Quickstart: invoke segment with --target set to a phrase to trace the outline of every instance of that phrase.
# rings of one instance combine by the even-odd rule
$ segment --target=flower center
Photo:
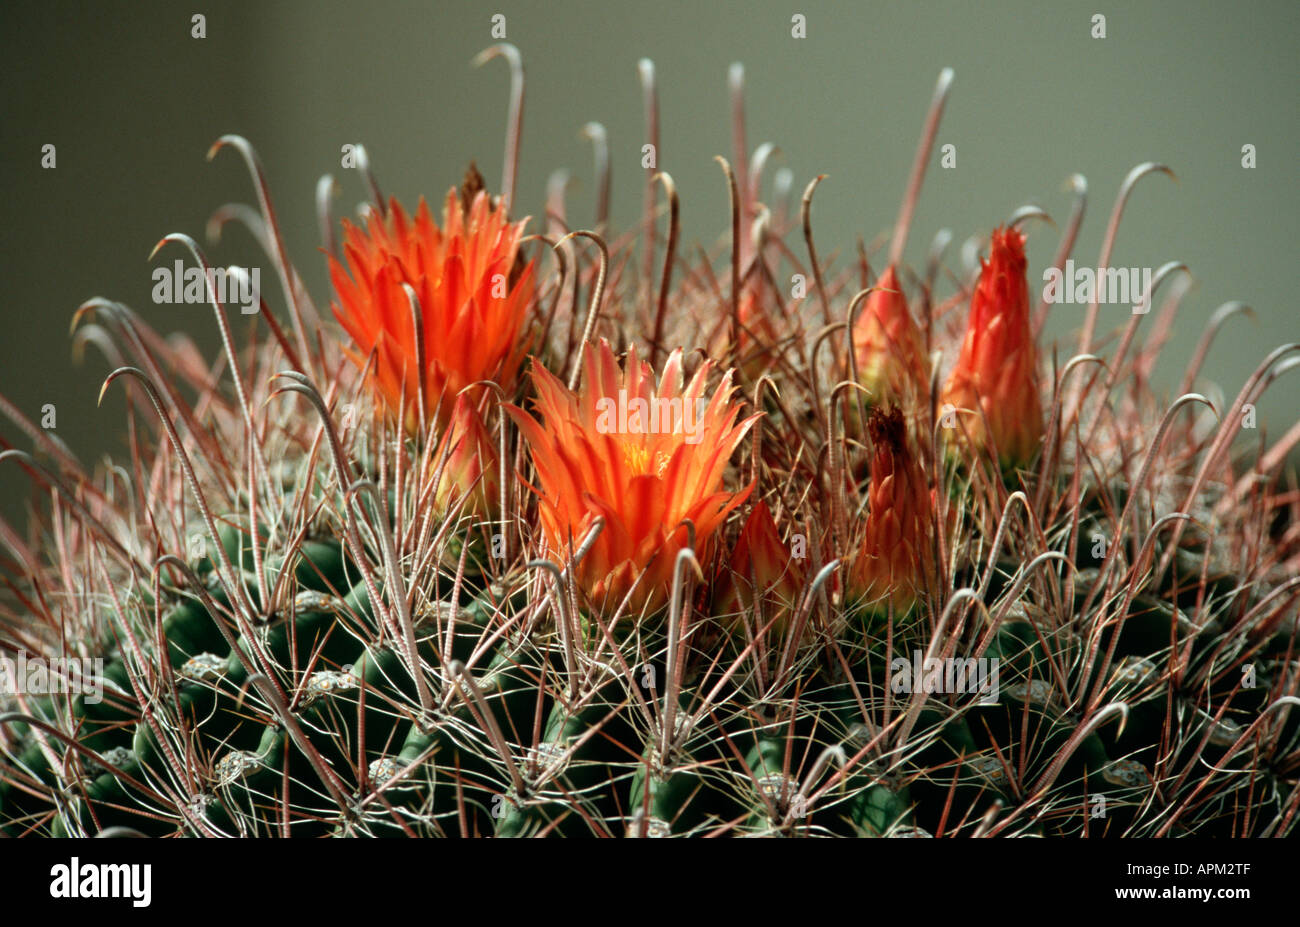
[[[627,466],[634,474],[639,475],[652,473],[657,477],[662,477],[670,458],[669,454],[662,450],[655,450],[645,444],[634,441],[626,441],[623,445],[624,458]]]

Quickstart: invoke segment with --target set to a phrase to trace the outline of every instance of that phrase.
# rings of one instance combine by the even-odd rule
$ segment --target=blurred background
[[[727,67],[745,63],[750,147],[775,142],[799,192],[816,173],[827,173],[812,210],[819,251],[844,255],[892,225],[936,76],[947,65],[957,74],[937,143],[956,146],[956,168],[930,167],[906,258],[917,266],[937,229],[951,228],[957,245],[1033,201],[1064,225],[1072,202],[1063,185],[1074,171],[1086,175],[1092,192],[1075,259],[1095,266],[1110,205],[1127,170],[1148,159],[1167,163],[1180,178],[1150,177],[1138,185],[1120,229],[1113,265],[1143,267],[1184,260],[1196,277],[1155,376],[1172,391],[1210,313],[1229,298],[1252,304],[1258,319],[1230,321],[1203,370],[1231,396],[1268,350],[1300,335],[1294,292],[1300,204],[1296,179],[1299,4],[1293,2],[885,2],[863,3],[561,0],[469,2],[119,3],[5,2],[0,8],[3,117],[0,121],[0,280],[0,392],[34,420],[55,403],[58,435],[85,461],[124,451],[122,389],[95,403],[108,362],[92,348],[74,365],[67,328],[75,307],[94,295],[125,301],[160,331],[185,331],[211,352],[218,342],[208,307],[153,304],[150,249],[166,232],[186,232],[202,242],[215,262],[261,265],[267,300],[283,311],[271,269],[237,226],[217,245],[203,239],[207,218],[222,203],[256,201],[246,169],[232,151],[207,164],[205,150],[222,133],[244,134],[264,160],[289,251],[321,305],[329,301],[312,200],[317,177],[332,172],[343,188],[335,213],[350,212],[366,195],[358,173],[340,168],[342,145],[365,143],[384,191],[412,204],[422,194],[437,202],[475,158],[492,189],[499,189],[509,81],[503,60],[474,70],[470,58],[492,43],[492,15],[504,15],[507,37],[523,54],[528,78],[517,211],[541,217],[547,177],[558,167],[573,172],[568,217],[579,227],[593,223],[592,148],[578,133],[592,119],[608,129],[613,167],[612,224],[625,230],[641,212],[643,118],[636,61],[651,57],[659,77],[661,132],[658,166],[674,175],[681,196],[684,240],[713,242],[728,229],[727,194],[714,154],[730,155]],[[1280,382],[1260,405],[1260,425],[1278,437],[1300,414],[1296,376]],[[0,471],[0,515],[14,519],[32,498],[25,477],[12,465]],[[1058,243],[1058,231],[1030,224],[1030,280],[1035,292]],[[1084,307],[1054,306],[1047,337],[1064,339],[1081,323]],[[1102,306],[1101,330],[1122,323],[1128,307]],[[0,433],[21,448],[31,444],[4,420]],[[791,37],[793,14],[806,16],[806,39]],[[1255,145],[1257,167],[1242,169],[1242,145]],[[42,169],[42,145],[55,145],[56,168]],[[1096,13],[1106,16],[1106,38],[1091,37]],[[195,13],[204,15],[206,38],[192,37]],[[167,265],[184,253],[174,245],[158,259]]]

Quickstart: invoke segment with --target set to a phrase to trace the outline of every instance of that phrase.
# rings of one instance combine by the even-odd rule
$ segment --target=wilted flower
[[[523,223],[509,223],[504,207],[492,207],[485,191],[478,191],[466,207],[453,189],[446,198],[441,229],[434,223],[422,198],[413,223],[395,200],[390,201],[386,218],[373,210],[364,229],[344,221],[344,254],[347,267],[330,257],[330,272],[337,299],[333,312],[356,346],[347,353],[363,368],[375,352],[375,382],[392,415],[404,409],[404,425],[413,432],[417,426],[417,385],[423,389],[424,416],[447,423],[456,396],[465,386],[480,380],[493,380],[511,390],[528,345],[523,334],[526,313],[534,294],[534,264],[518,267],[516,261]],[[413,314],[404,284],[412,287],[420,307],[423,350],[421,358]]]
[[[935,568],[933,550],[935,520],[933,498],[915,454],[909,444],[903,415],[896,406],[887,411],[877,408],[870,414],[868,429],[873,445],[868,503],[869,507],[858,551],[850,563],[845,587],[853,600],[892,601],[896,612],[902,613],[911,607],[918,595],[931,587]]]
[[[753,487],[728,492],[722,485],[729,458],[757,416],[738,422],[739,405],[732,402],[729,372],[709,400],[703,396],[711,364],[706,361],[683,390],[680,349],[670,354],[656,389],[653,372],[631,348],[622,371],[607,341],[583,347],[584,385],[576,395],[540,364],[532,367],[539,421],[519,408],[507,407],[531,448],[538,486],[539,516],[550,556],[565,564],[598,517],[604,517],[603,528],[577,569],[577,581],[595,607],[613,610],[636,584],[631,606],[634,612],[654,610],[666,601],[678,551],[689,544],[686,519],[694,525],[696,555],[702,562],[708,558],[717,528]]]
[[[975,450],[983,451],[992,440],[1004,468],[1027,463],[1033,456],[1042,437],[1043,427],[1036,347],[1030,326],[1029,299],[1023,235],[1014,229],[998,229],[993,232],[990,257],[984,263],[972,300],[967,330],[957,362],[943,391],[941,405],[976,411],[962,416],[952,430],[969,435]]]

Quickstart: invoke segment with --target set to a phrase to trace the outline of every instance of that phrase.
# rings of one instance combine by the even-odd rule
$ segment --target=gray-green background
[[[475,71],[468,61],[488,44],[491,14],[505,13],[509,38],[524,54],[528,80],[518,205],[539,216],[547,176],[559,166],[574,172],[569,218],[588,224],[594,198],[590,147],[577,133],[589,119],[605,123],[612,142],[615,224],[624,228],[640,213],[642,120],[636,61],[653,58],[660,78],[662,136],[659,165],[678,181],[687,239],[713,239],[727,228],[725,189],[712,155],[730,153],[726,72],[733,60],[746,64],[750,143],[776,142],[799,190],[814,173],[827,173],[813,212],[823,253],[878,234],[892,223],[936,74],[951,65],[957,76],[938,142],[957,145],[956,170],[930,169],[907,256],[916,263],[937,227],[951,227],[958,240],[988,229],[1025,201],[1036,201],[1064,223],[1071,202],[1061,185],[1073,171],[1087,175],[1093,193],[1076,257],[1094,265],[1110,204],[1126,170],[1145,159],[1165,161],[1180,179],[1148,178],[1137,190],[1122,224],[1114,264],[1145,267],[1184,259],[1197,277],[1157,374],[1171,390],[1207,317],[1227,298],[1251,302],[1259,320],[1231,322],[1205,369],[1232,394],[1267,350],[1300,334],[1294,298],[1300,201],[1296,180],[1299,5],[1294,2],[890,2],[886,3],[512,2],[197,3],[5,3],[0,9],[4,111],[0,121],[0,262],[0,390],[34,418],[46,401],[57,404],[58,434],[84,458],[123,449],[121,391],[94,407],[107,362],[92,349],[79,367],[71,362],[67,322],[78,303],[95,294],[124,300],[161,330],[182,330],[215,347],[212,313],[203,307],[153,305],[148,252],[162,234],[181,230],[200,238],[210,211],[228,201],[254,202],[245,167],[229,152],[205,164],[206,147],[221,133],[244,133],[264,158],[290,250],[321,302],[328,300],[311,199],[317,177],[332,171],[343,183],[342,210],[364,198],[359,177],[338,165],[343,143],[365,142],[385,190],[411,203],[420,193],[438,199],[474,157],[494,188],[500,175],[508,77],[502,60]],[[1294,375],[1261,404],[1261,419],[1275,437],[1292,424],[1300,407]],[[0,514],[17,515],[30,491],[16,468],[0,471]],[[1035,226],[1029,256],[1034,281],[1056,248],[1056,232]],[[210,251],[222,263],[258,260],[241,230]],[[1080,323],[1080,307],[1057,306],[1050,333],[1060,337]],[[41,170],[39,152],[45,143],[57,144],[57,169]],[[1107,38],[1090,38],[1090,17],[1107,15]],[[790,38],[794,12],[807,16],[807,39]],[[207,16],[207,39],[189,36],[195,11]],[[1258,168],[1241,168],[1241,146],[1256,145]],[[1127,309],[1103,306],[1103,327]],[[2,422],[0,432],[24,448],[27,441]],[[280,297],[263,262],[266,293]]]

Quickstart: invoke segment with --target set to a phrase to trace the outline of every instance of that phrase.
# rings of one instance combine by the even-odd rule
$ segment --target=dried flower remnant
[[[851,600],[868,602],[879,608],[888,598],[897,613],[904,613],[934,584],[934,499],[909,441],[901,409],[873,410],[867,424],[872,443],[871,480],[868,492],[868,512],[862,527],[861,540],[849,566],[846,587]]]

